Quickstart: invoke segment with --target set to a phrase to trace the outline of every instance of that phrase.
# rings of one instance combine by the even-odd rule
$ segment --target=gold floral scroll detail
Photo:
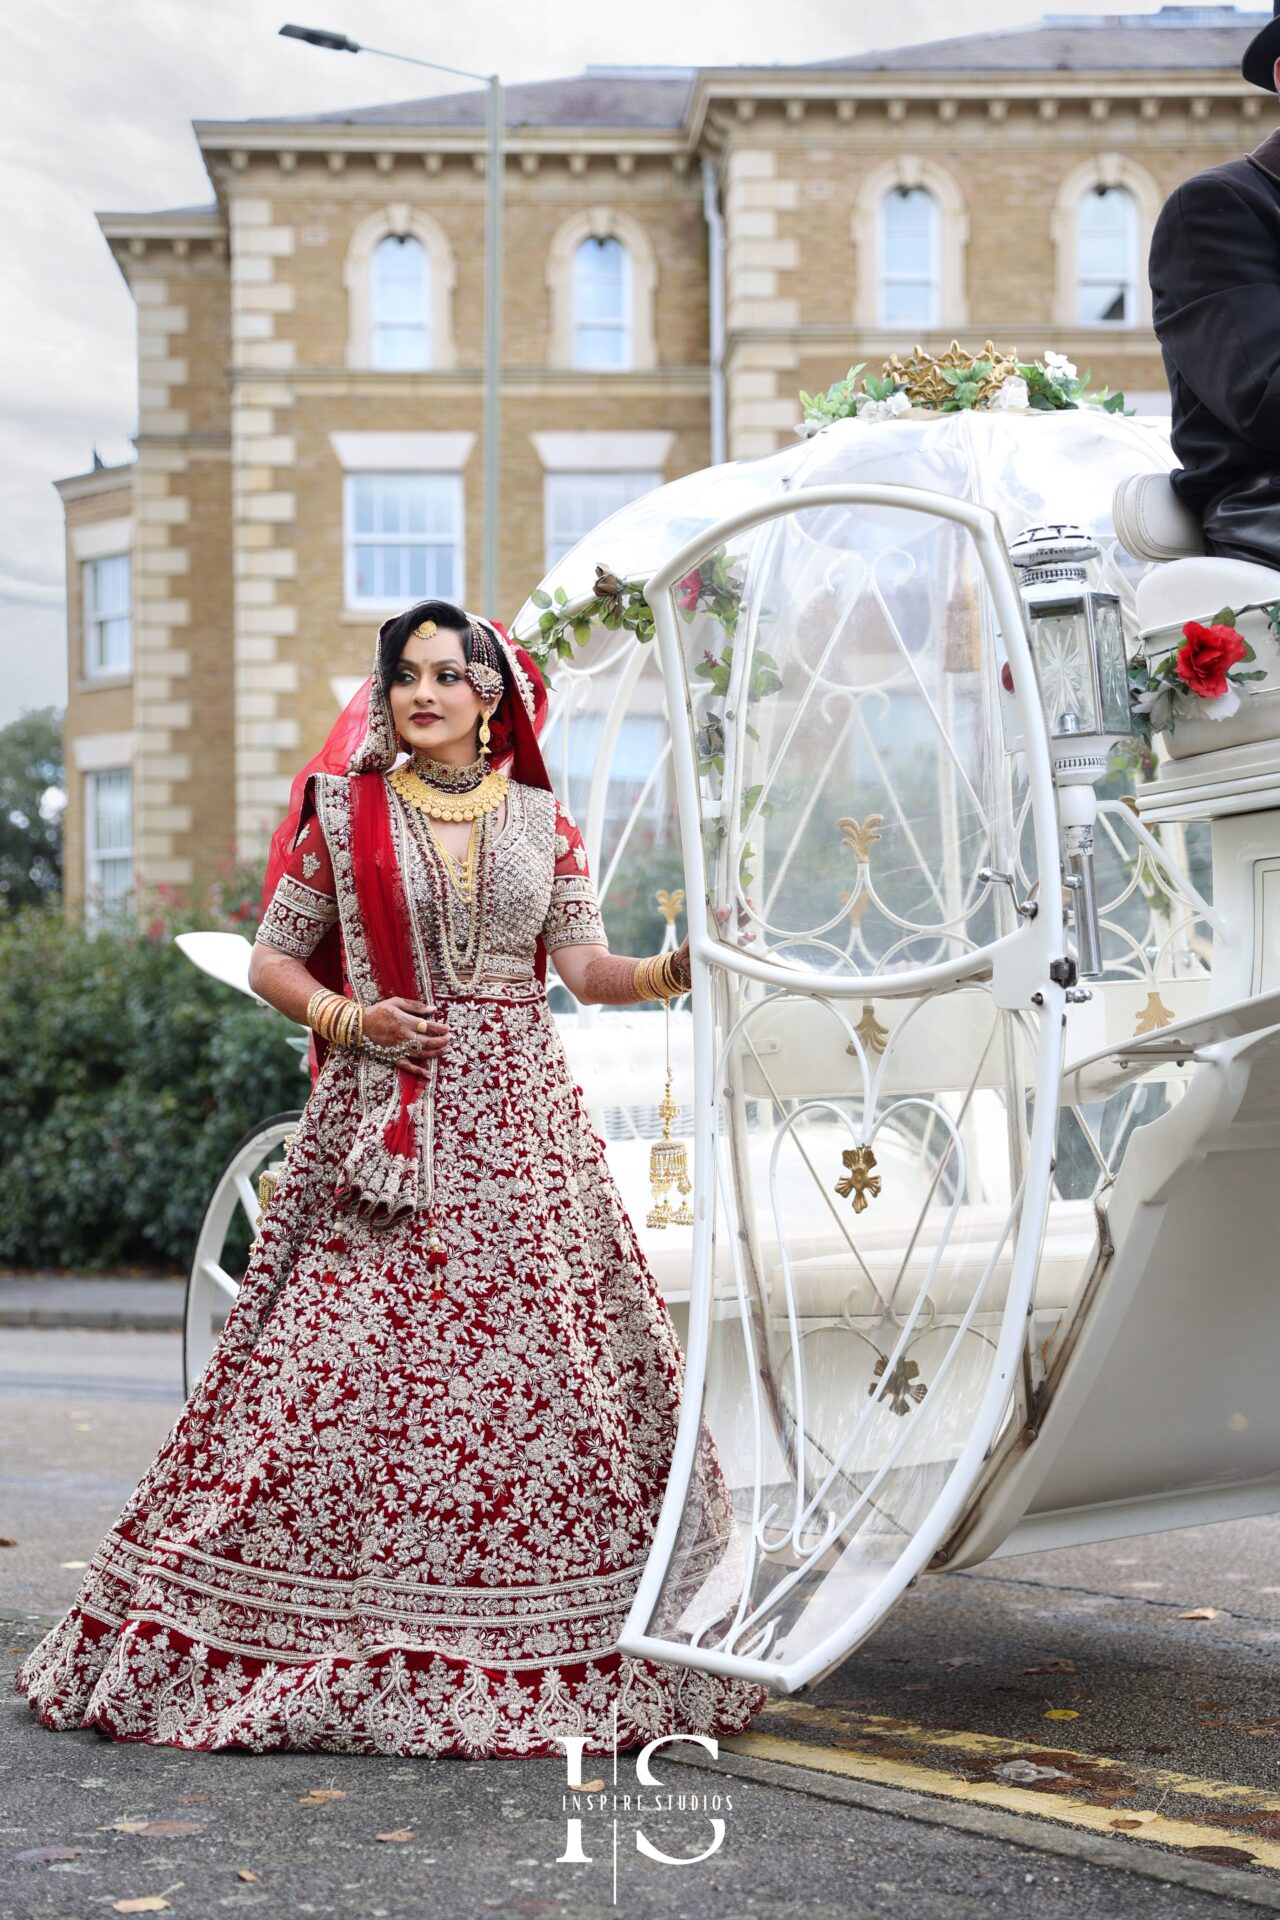
[[[656,904],[668,924],[673,924],[682,908],[685,900],[685,889],[658,889],[655,894]]]
[[[883,838],[879,830],[883,823],[883,816],[878,813],[870,813],[862,823],[850,817],[840,817],[836,824],[841,829],[842,843],[852,848],[859,864],[868,864],[873,846]]]
[[[863,1006],[861,1016],[854,1030],[866,1050],[877,1055],[883,1055],[887,1047],[889,1035],[888,1031],[875,1015],[873,1003],[867,1001]],[[851,1046],[847,1051],[854,1051]]]
[[[893,1413],[904,1416],[909,1413],[912,1403],[919,1404],[927,1395],[927,1386],[918,1380],[919,1368],[915,1362],[900,1359],[890,1375],[885,1379],[888,1364],[886,1356],[881,1355],[873,1369],[874,1379],[867,1392],[876,1398],[878,1382],[885,1381],[878,1394],[879,1399],[888,1401]]]
[[[954,338],[942,355],[930,355],[918,344],[913,355],[904,362],[895,354],[884,363],[884,375],[904,385],[913,405],[941,409],[954,392],[942,369],[968,373],[978,360],[991,362],[991,372],[979,382],[979,401],[987,402],[1008,376],[1016,373],[1019,356],[1016,349],[1000,351],[988,340],[977,355],[964,350]]]
[[[870,1198],[878,1197],[882,1187],[881,1177],[871,1171],[877,1164],[875,1154],[869,1146],[864,1145],[843,1151],[842,1163],[849,1171],[837,1181],[835,1190],[840,1197],[849,1197],[852,1193],[854,1210],[858,1215],[867,1208]]]
[[[1140,1011],[1134,1030],[1134,1037],[1157,1031],[1171,1023],[1175,1018],[1174,1013],[1166,1006],[1157,990],[1153,990],[1149,995],[1145,1007]]]

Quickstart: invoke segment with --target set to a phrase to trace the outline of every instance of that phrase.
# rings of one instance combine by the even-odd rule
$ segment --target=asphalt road
[[[160,1895],[178,1917],[255,1908],[264,1913],[458,1920],[490,1914],[742,1917],[958,1920],[999,1912],[1016,1920],[1220,1920],[1280,1905],[1280,1520],[1245,1522],[1014,1560],[920,1582],[876,1636],[810,1696],[772,1704],[745,1741],[703,1765],[655,1763],[667,1789],[687,1803],[654,1813],[606,1805],[582,1816],[586,1865],[565,1861],[564,1770],[552,1761],[470,1763],[296,1755],[190,1754],[39,1728],[6,1676],[74,1596],[81,1569],[176,1417],[181,1403],[179,1339],[174,1334],[6,1329],[0,1354],[0,1443],[3,1461],[0,1568],[5,1679],[0,1718],[3,1779],[0,1917],[86,1920],[130,1899]],[[638,1851],[637,1836],[673,1855],[705,1848],[717,1794],[726,1835],[715,1855],[695,1865],[669,1866]],[[1172,1815],[1185,1824],[1168,1846],[1135,1839],[1142,1822]],[[633,1760],[618,1761],[618,1793],[636,1789]],[[1201,1606],[1219,1610],[1211,1621],[1178,1618]],[[1257,1865],[1252,1843],[1278,1863]],[[339,1796],[306,1804],[316,1788]]]

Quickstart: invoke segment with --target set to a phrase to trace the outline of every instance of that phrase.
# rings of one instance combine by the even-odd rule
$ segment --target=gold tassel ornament
[[[670,1051],[670,998],[664,1000],[664,1019],[666,1031],[666,1088],[658,1110],[663,1121],[663,1138],[652,1143],[650,1151],[650,1179],[654,1203],[646,1217],[646,1225],[651,1228],[692,1225],[694,1217],[686,1196],[691,1192],[686,1143],[672,1137],[672,1124],[681,1111],[673,1096]],[[673,1188],[681,1196],[679,1207],[674,1210],[668,1197]]]

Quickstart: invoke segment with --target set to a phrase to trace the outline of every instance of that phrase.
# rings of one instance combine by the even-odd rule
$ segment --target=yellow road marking
[[[1280,1813],[1280,1796],[1272,1789],[1260,1789],[1212,1777],[1203,1778],[1168,1769],[1134,1764],[1106,1755],[960,1730],[929,1727],[894,1717],[851,1712],[847,1709],[812,1707],[796,1702],[781,1701],[768,1704],[759,1718],[765,1721],[794,1721],[801,1726],[826,1727],[852,1738],[863,1732],[880,1739],[891,1739],[909,1745],[971,1753],[1003,1760],[1024,1758],[1038,1764],[1055,1764],[1065,1753],[1095,1771],[1118,1773],[1160,1793],[1176,1792],[1211,1800],[1224,1800],[1255,1811]]]
[[[1128,1839],[1177,1848],[1231,1846],[1247,1851],[1257,1865],[1280,1869],[1280,1842],[1257,1837],[1245,1827],[1238,1828],[1168,1817],[1156,1806],[1099,1805],[1090,1799],[992,1780],[979,1780],[923,1762],[844,1748],[828,1747],[767,1733],[748,1733],[720,1741],[721,1749],[804,1770],[849,1778],[900,1790],[918,1792],[1075,1826],[1115,1839]],[[950,1729],[932,1729],[884,1716],[852,1715],[836,1709],[801,1709],[780,1705],[766,1710],[764,1717],[782,1721],[787,1717],[835,1728],[855,1742],[859,1734],[939,1751],[979,1755],[998,1760],[1025,1760],[1069,1771],[1072,1759],[1098,1773],[1114,1772],[1136,1785],[1136,1797],[1165,1799],[1173,1793],[1229,1803],[1244,1812],[1280,1812],[1280,1801],[1274,1793],[1219,1779],[1203,1779],[1166,1769],[1134,1767],[1113,1758]],[[1139,1822],[1135,1827],[1116,1827],[1116,1820]]]

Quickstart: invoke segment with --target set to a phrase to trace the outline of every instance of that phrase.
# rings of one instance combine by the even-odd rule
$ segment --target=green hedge
[[[213,1184],[239,1138],[260,1118],[303,1105],[309,1088],[285,1020],[210,979],[182,955],[172,936],[182,929],[231,925],[253,937],[253,915],[244,903],[227,912],[169,906],[141,927],[93,932],[65,922],[58,907],[28,908],[0,922],[0,1267],[108,1270],[135,1267],[186,1268]]]

